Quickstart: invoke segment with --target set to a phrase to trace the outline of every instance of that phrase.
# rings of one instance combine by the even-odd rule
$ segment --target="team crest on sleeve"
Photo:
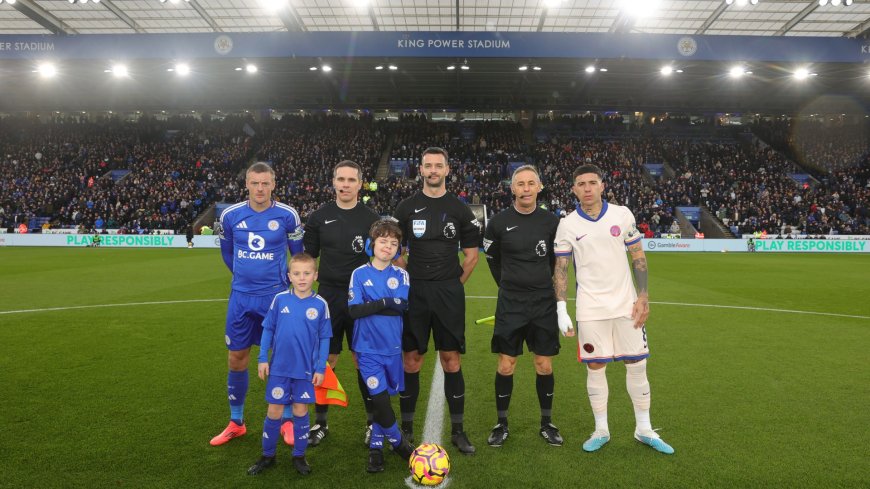
[[[547,245],[545,240],[540,240],[537,244],[535,248],[535,252],[537,256],[542,256],[540,257],[546,256],[547,252]]]
[[[216,229],[217,233],[219,239],[225,239],[223,225],[219,223],[219,224],[216,225]]]
[[[425,219],[420,220],[413,220],[412,225],[412,231],[415,237],[422,238],[426,230],[427,223]]]
[[[273,399],[282,399],[285,393],[284,389],[281,387],[274,387],[271,392]]]
[[[279,223],[275,220],[270,220],[267,225],[268,229],[272,231],[276,231],[279,227]]]
[[[311,320],[313,320],[317,318],[319,314],[317,310],[318,309],[311,307],[313,308],[308,308],[306,311],[306,317]]]
[[[456,230],[455,226],[451,221],[444,226],[443,233],[446,238],[450,239],[455,238],[456,234]]]
[[[615,237],[617,237],[621,234],[621,230],[619,226],[615,225],[610,228],[610,234]]]
[[[627,238],[630,240],[638,236],[640,233],[636,226],[632,225],[628,230],[627,233]]]
[[[349,301],[353,301],[354,299],[354,292],[352,288],[348,290],[348,299]]]
[[[366,379],[366,385],[371,389],[376,389],[379,385],[379,381],[376,376],[371,376]]]
[[[394,290],[398,288],[399,284],[398,279],[394,277],[390,277],[387,282],[388,289],[389,288]]]
[[[358,235],[354,237],[352,244],[352,248],[355,253],[362,253],[364,250],[364,241],[361,235]]]

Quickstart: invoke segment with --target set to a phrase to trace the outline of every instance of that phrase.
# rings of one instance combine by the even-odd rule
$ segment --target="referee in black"
[[[373,210],[359,202],[358,198],[362,183],[362,171],[358,164],[349,160],[343,160],[334,167],[333,185],[336,193],[335,201],[324,204],[310,215],[305,224],[303,242],[305,251],[316,258],[320,256],[318,294],[327,301],[333,330],[328,359],[329,364],[335,369],[345,336],[349,347],[352,340],[354,321],[348,314],[348,292],[351,274],[358,267],[368,262],[369,258],[365,252],[365,242],[371,225],[380,218]],[[309,433],[309,444],[316,447],[328,433],[327,415],[329,406],[317,404],[315,408],[315,422]],[[368,390],[357,368],[357,378],[367,415],[365,442],[367,447],[371,434],[372,408]]]
[[[403,232],[409,255],[406,267],[410,278],[409,307],[403,335],[405,390],[400,393],[400,407],[402,418],[402,429],[409,439],[413,439],[413,422],[419,391],[419,374],[428,345],[431,331],[444,371],[444,390],[451,416],[452,432],[451,441],[463,454],[472,454],[476,451],[464,431],[463,423],[465,384],[461,369],[461,354],[465,353],[465,299],[464,284],[472,273],[478,260],[478,248],[480,244],[480,230],[472,210],[454,195],[447,193],[446,180],[449,170],[447,150],[431,146],[423,152],[419,172],[423,182],[422,190],[399,203],[394,214]],[[457,256],[460,247],[465,256],[460,266]],[[398,258],[397,264],[405,266],[404,258]]]
[[[498,365],[495,380],[496,405],[498,421],[487,440],[491,447],[501,447],[509,435],[507,415],[513,388],[513,376],[518,356],[523,354],[523,342],[533,354],[536,373],[536,387],[541,413],[540,435],[550,445],[561,446],[563,441],[558,429],[551,421],[554,387],[552,357],[559,353],[560,343],[553,275],[555,260],[553,245],[559,220],[554,214],[537,206],[537,195],[542,189],[538,171],[534,166],[524,165],[515,170],[511,179],[511,189],[515,198],[513,206],[497,214],[488,223],[483,242],[483,246],[492,275],[499,288],[491,350],[498,355]]]

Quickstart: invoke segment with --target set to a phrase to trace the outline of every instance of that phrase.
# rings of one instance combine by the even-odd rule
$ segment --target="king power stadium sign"
[[[270,57],[306,57],[337,56],[344,57],[498,57],[644,59],[716,61],[740,60],[745,61],[832,62],[861,63],[870,61],[870,43],[863,39],[830,37],[788,37],[654,34],[637,33],[625,35],[606,33],[448,32],[223,32],[217,33],[134,34],[95,34],[68,36],[13,34],[0,36],[0,59],[167,59]]]

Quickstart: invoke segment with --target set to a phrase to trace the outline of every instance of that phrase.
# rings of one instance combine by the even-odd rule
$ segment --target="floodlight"
[[[53,63],[46,62],[40,64],[37,69],[37,71],[41,76],[45,78],[49,78],[54,77],[57,73],[57,69]]]

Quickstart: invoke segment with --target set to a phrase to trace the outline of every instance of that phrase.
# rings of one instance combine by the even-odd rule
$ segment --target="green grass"
[[[518,364],[511,413],[511,436],[502,449],[487,448],[484,440],[495,421],[493,382],[496,360],[489,350],[491,326],[475,326],[472,320],[493,314],[494,299],[468,299],[468,354],[463,358],[467,389],[466,427],[479,451],[475,457],[462,457],[446,442],[452,463],[451,487],[574,487],[578,485],[624,487],[858,487],[870,478],[866,445],[870,416],[869,319],[750,310],[654,304],[660,302],[728,305],[870,316],[870,257],[841,255],[695,254],[650,253],[652,314],[648,322],[653,424],[677,452],[668,458],[632,440],[633,414],[624,386],[624,366],[609,365],[611,442],[600,453],[584,454],[579,447],[594,427],[585,392],[585,370],[576,361],[576,342],[566,338],[554,364],[556,379],[554,420],[567,442],[559,449],[546,446],[538,436],[538,411],[531,358],[526,354]],[[207,441],[226,424],[224,318],[229,277],[217,250],[161,250],[0,248],[0,311],[104,304],[211,299],[219,301],[77,309],[0,315],[2,337],[0,415],[0,487],[301,487],[285,446],[279,446],[280,465],[256,479],[245,475],[245,468],[260,455],[260,431],[265,411],[262,382],[252,373],[246,412],[250,434],[223,447],[211,448]],[[350,396],[350,408],[331,410],[329,438],[307,454],[314,471],[305,488],[403,487],[406,470],[399,458],[388,456],[386,473],[372,476],[364,472],[367,450],[362,445],[363,414],[356,386],[344,357],[338,369]],[[468,296],[494,296],[496,291],[484,263],[480,265],[466,288]],[[424,368],[416,431],[421,432],[434,356],[428,356]]]

